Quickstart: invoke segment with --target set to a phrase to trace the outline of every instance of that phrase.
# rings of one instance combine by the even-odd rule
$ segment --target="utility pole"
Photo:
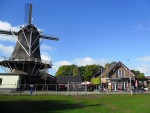
[[[130,92],[132,96],[132,86],[131,79],[131,75],[130,78]]]
[[[132,83],[131,78],[130,69],[128,69],[128,72],[130,80],[130,93],[132,96],[132,84],[131,81]],[[127,59],[127,60],[130,65],[130,59]]]
[[[102,79],[101,81],[102,77],[102,73],[103,71],[101,67],[101,69],[100,80],[100,85],[102,90]]]

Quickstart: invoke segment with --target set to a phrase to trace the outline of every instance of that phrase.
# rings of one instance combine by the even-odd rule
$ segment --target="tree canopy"
[[[55,76],[67,76],[70,75],[68,76],[73,75],[78,75],[78,71],[77,67],[78,69],[77,65],[64,65],[60,67],[59,68],[57,72],[56,72]]]
[[[102,66],[93,64],[94,65],[86,65],[85,68],[84,76],[84,80],[89,81],[90,81],[91,77],[96,74],[96,73],[100,71],[101,68],[104,68]]]
[[[131,70],[131,72],[135,74],[136,78],[145,78],[144,73],[139,72],[141,71]]]
[[[85,81],[90,81],[91,77],[97,73],[102,67],[103,69],[103,67],[99,65],[94,64],[92,65],[81,66],[79,67],[76,65],[64,65],[60,67],[59,68],[55,75],[56,76],[74,76],[79,75],[83,76],[83,77]]]
[[[58,68],[58,69],[55,75],[56,77],[61,76],[74,76],[79,75],[83,77],[84,81],[90,81],[94,84],[98,84],[100,83],[100,79],[98,78],[93,78],[95,79],[91,78],[98,73],[98,71],[99,73],[101,69],[104,69],[104,67],[100,65],[92,64],[94,65],[79,66],[73,64],[71,65],[64,65]],[[131,70],[136,76],[136,78],[145,78],[144,73],[142,73],[139,71]],[[113,62],[105,64],[105,69],[112,65],[113,64],[117,63],[113,61]]]
[[[101,83],[99,75],[98,77],[94,78],[91,79],[92,84],[97,85]]]

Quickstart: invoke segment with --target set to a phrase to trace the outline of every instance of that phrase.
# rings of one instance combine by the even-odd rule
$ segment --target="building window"
[[[118,78],[118,71],[116,71],[116,78]]]
[[[122,70],[119,70],[119,78],[122,78]]]
[[[125,71],[123,70],[120,70],[116,71],[116,78],[125,78]]]
[[[122,78],[125,78],[125,71],[123,71],[122,74]]]
[[[0,86],[2,83],[2,78],[0,78]]]

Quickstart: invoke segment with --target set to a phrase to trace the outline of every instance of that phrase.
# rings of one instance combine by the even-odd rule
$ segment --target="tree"
[[[144,73],[141,73],[136,76],[138,78],[145,78]]]
[[[77,70],[74,68],[79,68],[77,66],[73,64],[74,65],[64,65],[60,67],[59,68],[55,75],[56,76],[69,76],[67,75],[71,76],[77,74]],[[73,70],[74,70],[74,71],[73,72]],[[76,71],[75,72],[75,70],[76,70]]]
[[[85,66],[80,66],[82,67],[78,67],[79,75],[84,76],[84,75],[86,68]]]
[[[94,78],[91,79],[92,84],[97,85],[101,83],[99,75],[98,77]]]
[[[93,75],[97,74],[100,70],[100,69],[104,67],[101,67],[103,66],[97,65],[93,64],[95,65],[88,65],[79,67],[76,65],[64,65],[60,67],[59,68],[55,75],[56,76],[69,76],[67,75],[72,76],[80,75],[83,76],[85,82],[86,81],[90,81],[90,79],[91,79]]]
[[[104,68],[102,66],[93,64],[94,65],[87,65],[85,66],[86,70],[85,68],[84,79],[86,81],[90,81],[90,80],[94,74],[95,75],[98,71],[99,72],[101,68]]]
[[[141,71],[132,70],[131,71],[136,77],[137,78],[145,78],[144,73],[139,72]]]
[[[74,67],[73,70],[73,76],[79,75],[79,72],[78,67]]]

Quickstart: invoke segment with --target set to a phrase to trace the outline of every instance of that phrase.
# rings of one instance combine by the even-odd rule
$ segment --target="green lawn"
[[[0,96],[0,113],[150,113],[150,95],[143,94],[139,94],[139,95],[99,95],[79,96],[58,96],[53,95],[35,96]]]

